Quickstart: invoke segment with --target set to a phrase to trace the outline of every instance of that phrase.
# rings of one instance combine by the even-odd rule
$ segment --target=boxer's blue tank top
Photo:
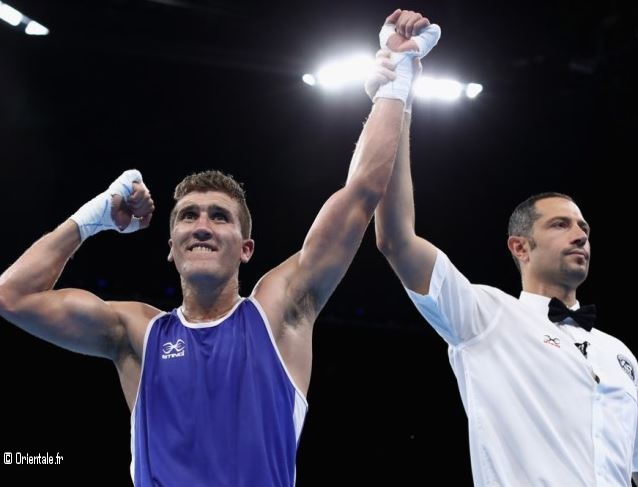
[[[152,319],[146,332],[141,378],[135,406],[132,415],[131,442],[132,456],[131,473],[136,487],[293,487],[295,482],[295,462],[298,443],[307,409],[306,399],[293,383],[278,352],[266,317],[257,302],[250,298],[243,300],[223,318],[209,323],[188,323],[179,308]]]

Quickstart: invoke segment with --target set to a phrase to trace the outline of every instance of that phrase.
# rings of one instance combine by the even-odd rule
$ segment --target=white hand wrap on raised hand
[[[82,241],[91,236],[103,230],[116,230],[122,233],[130,233],[140,229],[140,221],[136,218],[132,218],[130,224],[124,228],[118,227],[113,220],[112,215],[112,195],[120,195],[125,203],[133,192],[133,183],[136,182],[142,183],[142,175],[138,170],[132,169],[123,172],[115,181],[113,181],[107,190],[87,202],[70,217],[78,226]]]
[[[436,24],[431,24],[422,29],[418,35],[411,38],[417,45],[417,49],[415,50],[400,52],[392,52],[390,59],[395,68],[396,79],[380,86],[373,98],[373,102],[380,98],[389,98],[402,100],[409,111],[408,103],[411,103],[410,97],[414,75],[413,62],[414,58],[424,58],[439,41],[441,33],[441,28]],[[381,29],[379,35],[380,44],[382,49],[388,49],[387,44],[388,40],[395,32],[395,24],[384,24]]]
[[[418,48],[416,55],[421,59],[427,55],[437,44],[441,36],[441,29],[439,25],[435,24],[430,24],[421,30],[419,34],[410,38],[417,44]]]
[[[386,65],[392,61],[390,61],[391,51],[387,49],[380,49],[376,54],[374,63],[369,71],[364,84],[364,89],[367,95],[374,101],[374,98],[380,86],[394,80],[396,77],[394,70]]]

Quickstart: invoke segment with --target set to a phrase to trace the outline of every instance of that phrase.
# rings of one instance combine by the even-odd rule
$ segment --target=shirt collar
[[[551,298],[544,296],[524,291],[521,291],[519,298],[520,301],[525,303],[540,312],[547,312],[549,302]],[[579,309],[580,305],[578,301],[569,309],[575,310]]]

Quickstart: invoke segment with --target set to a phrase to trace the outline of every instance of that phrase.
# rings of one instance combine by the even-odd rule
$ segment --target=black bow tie
[[[579,326],[590,332],[596,321],[596,308],[594,304],[582,306],[576,310],[571,310],[560,300],[554,297],[552,297],[549,303],[548,317],[553,322],[559,322],[570,316]]]

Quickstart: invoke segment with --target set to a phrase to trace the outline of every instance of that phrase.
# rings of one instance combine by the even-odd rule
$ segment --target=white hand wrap
[[[411,91],[414,73],[412,62],[415,57],[422,58],[426,56],[439,41],[441,34],[441,28],[436,24],[432,24],[422,29],[418,35],[411,38],[417,45],[417,50],[401,52],[392,52],[390,59],[395,68],[396,79],[380,86],[373,98],[373,102],[380,98],[389,98],[402,100],[409,112],[411,101]],[[381,29],[379,35],[380,44],[382,49],[387,49],[387,41],[395,32],[395,24],[384,24]]]
[[[374,101],[374,98],[380,86],[391,81],[395,78],[394,69],[387,68],[384,62],[390,62],[391,52],[387,49],[382,49],[376,52],[375,61],[368,74],[364,83],[364,89],[367,95]]]
[[[415,52],[421,59],[427,55],[437,44],[441,36],[441,29],[439,25],[435,24],[431,24],[421,30],[421,31],[418,35],[411,38],[418,46],[418,51]]]
[[[402,100],[406,104],[410,92],[413,78],[412,61],[412,56],[404,52],[400,53],[392,52],[390,56],[390,61],[395,67],[394,71],[396,75],[395,79],[379,86],[373,98],[373,102],[376,102],[378,98],[386,98]]]
[[[441,28],[436,24],[430,24],[422,29],[418,35],[410,37],[417,45],[417,50],[405,51],[404,54],[409,54],[422,58],[426,56],[438,42],[441,36]],[[394,24],[384,24],[379,33],[380,46],[383,50],[387,48],[387,42],[392,35],[396,33]]]
[[[123,172],[116,180],[112,182],[108,189],[86,203],[80,208],[70,217],[78,226],[82,241],[91,236],[103,230],[116,230],[122,233],[130,233],[139,229],[140,221],[136,218],[132,218],[130,224],[124,228],[119,228],[114,222],[111,215],[113,195],[121,195],[125,203],[133,192],[133,182],[143,182],[141,173],[138,170],[132,169]]]

